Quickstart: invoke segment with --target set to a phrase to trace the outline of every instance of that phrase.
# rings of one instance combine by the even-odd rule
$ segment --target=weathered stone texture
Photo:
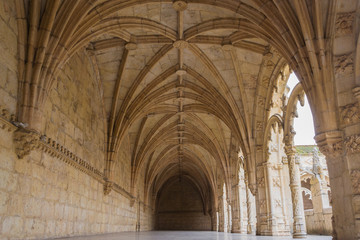
[[[16,113],[17,95],[18,87],[17,74],[18,70],[17,37],[18,33],[16,19],[15,1],[0,0],[0,5],[0,71],[0,106],[5,106],[12,113]]]

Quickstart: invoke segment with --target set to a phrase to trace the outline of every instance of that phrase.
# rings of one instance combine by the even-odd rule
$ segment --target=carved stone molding
[[[342,131],[330,131],[328,132],[322,133],[315,136],[315,141],[316,141],[320,151],[326,156],[330,158],[335,158],[339,156],[343,153],[343,140],[342,135],[343,135]]]
[[[354,135],[347,137],[344,142],[344,146],[345,145],[347,151],[352,153],[356,153],[360,152],[360,135]]]
[[[354,72],[354,66],[353,55],[351,52],[350,54],[346,54],[339,56],[335,57],[335,74],[338,75],[343,75],[350,74]]]
[[[335,25],[335,28],[336,36],[344,35],[353,33],[353,25],[355,18],[355,12],[348,12],[346,13],[341,13],[337,14]]]
[[[352,184],[353,192],[355,194],[360,194],[360,170],[352,170],[350,175]]]
[[[349,104],[342,107],[340,109],[341,120],[343,124],[351,124],[356,123],[360,121],[360,112],[359,103],[355,103],[353,104]]]
[[[36,132],[28,130],[24,128],[19,128],[14,132],[15,151],[19,159],[21,159],[30,154],[30,152],[38,147],[38,144],[40,139],[40,135]]]

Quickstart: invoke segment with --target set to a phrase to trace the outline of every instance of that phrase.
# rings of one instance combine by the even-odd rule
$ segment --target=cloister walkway
[[[193,231],[151,231],[147,232],[130,232],[118,233],[106,234],[91,236],[77,237],[61,238],[57,240],[274,240],[278,239],[287,240],[294,239],[290,236],[286,237],[282,237],[256,236],[237,234],[231,233],[215,232]],[[307,240],[328,240],[332,239],[331,236],[320,236],[308,235]]]

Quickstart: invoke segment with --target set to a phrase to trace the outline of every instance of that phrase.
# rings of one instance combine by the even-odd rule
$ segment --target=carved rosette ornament
[[[37,132],[28,130],[24,128],[18,128],[14,133],[15,151],[19,159],[21,159],[30,154],[31,151],[35,149],[39,146],[40,135]]]
[[[173,47],[179,49],[183,49],[188,48],[189,43],[187,41],[183,40],[178,40],[173,43]]]
[[[335,25],[336,31],[336,36],[351,34],[353,31],[353,23],[355,19],[355,12],[348,12],[346,13],[338,13],[336,19]]]
[[[183,0],[176,0],[172,3],[174,4],[172,5],[175,10],[178,11],[185,11],[187,8],[187,2]]]

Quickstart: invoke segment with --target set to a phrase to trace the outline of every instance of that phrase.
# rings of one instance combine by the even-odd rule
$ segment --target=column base
[[[307,238],[307,234],[305,233],[294,233],[293,236],[293,238]]]

